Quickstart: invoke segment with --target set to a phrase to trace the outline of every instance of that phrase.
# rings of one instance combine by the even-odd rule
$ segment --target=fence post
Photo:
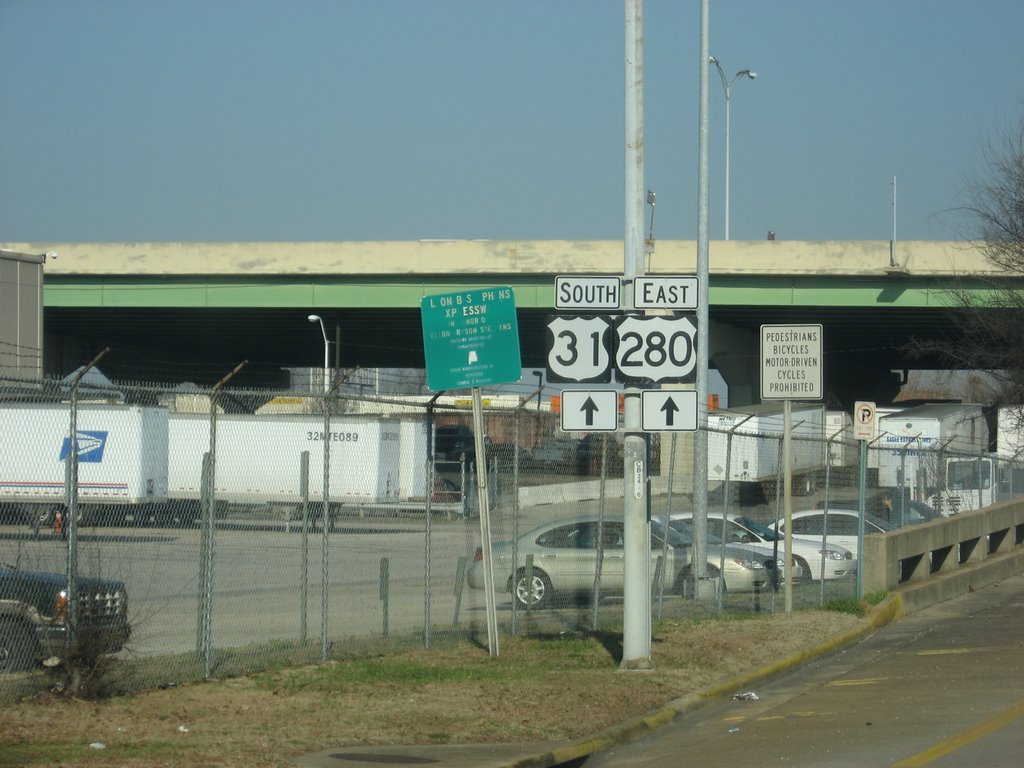
[[[210,496],[212,485],[210,477],[212,457],[210,451],[205,451],[202,456],[201,465],[200,494],[200,540],[197,606],[196,641],[196,658],[202,657],[206,635],[205,631],[207,611],[207,591],[206,574],[207,552],[210,546],[208,517],[212,514],[212,500]]]
[[[379,585],[379,597],[382,602],[382,610],[383,622],[382,635],[385,640],[389,635],[389,558],[385,556],[381,558],[380,562]]]
[[[65,467],[65,502],[66,518],[61,529],[61,535],[67,539],[67,634],[65,640],[66,649],[70,651],[77,637],[79,606],[77,578],[78,574],[77,529],[78,467],[77,413],[78,409],[78,386],[79,376],[71,387],[69,437],[68,454]],[[60,515],[59,509],[55,514]]]
[[[204,676],[208,678],[212,676],[212,613],[213,591],[213,557],[215,522],[216,433],[218,389],[214,389],[210,397],[210,432],[206,494],[207,504],[204,530],[206,542],[203,548],[203,571],[202,586],[203,594],[201,624],[201,649],[204,665]]]
[[[666,506],[665,510],[661,560],[666,564],[668,559],[669,535],[674,486],[674,474],[677,433],[673,432],[670,439],[669,464],[667,483]],[[656,568],[656,578],[658,607],[657,616],[660,620],[663,615],[663,610],[666,572],[667,568],[662,567],[659,572]]]
[[[323,399],[324,421],[324,433],[321,442],[323,449],[322,504],[322,526],[321,621],[321,661],[326,661],[328,657],[329,604],[329,532],[331,527],[329,502],[330,496],[330,430],[331,426],[329,393],[325,393]]]
[[[299,475],[302,521],[300,555],[301,559],[300,637],[300,644],[304,646],[307,641],[308,591],[308,554],[309,512],[309,451],[302,451],[300,455],[300,464]]]
[[[459,616],[465,579],[466,564],[467,560],[465,556],[458,557],[454,586],[455,604],[453,622],[453,627],[458,627],[459,623]]]
[[[592,607],[592,627],[595,632],[599,627],[600,581],[603,557],[603,533],[605,510],[605,505],[607,444],[608,438],[607,433],[603,433],[601,445],[601,470],[599,496],[597,558],[595,570],[595,576]],[[529,582],[532,587],[533,563],[532,554],[527,556]],[[527,605],[529,611],[529,601]]]
[[[78,440],[77,433],[78,387],[85,374],[95,366],[109,351],[108,346],[78,371],[71,384],[70,395],[69,451],[65,469],[65,510],[68,518],[63,521],[62,536],[66,536],[68,542],[66,562],[67,590],[67,635],[65,639],[65,648],[69,650],[77,639],[79,613],[77,532],[78,528]]]

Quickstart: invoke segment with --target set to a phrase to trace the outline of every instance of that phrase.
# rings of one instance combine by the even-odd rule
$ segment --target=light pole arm
[[[755,79],[758,75],[749,69],[739,70],[731,80],[727,78],[717,57],[711,56],[708,60],[717,68],[723,87],[726,105],[725,154],[725,203],[724,226],[724,237],[727,242],[730,238],[730,230],[729,226],[730,218],[730,123],[731,89],[738,79],[745,78]]]

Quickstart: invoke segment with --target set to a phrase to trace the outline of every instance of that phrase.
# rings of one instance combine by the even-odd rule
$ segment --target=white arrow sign
[[[561,394],[561,430],[573,432],[586,431],[615,431],[618,425],[618,392],[614,390],[594,390],[590,391],[574,390],[563,390]]]
[[[643,431],[697,431],[697,392],[692,390],[642,390],[641,395],[641,427]]]

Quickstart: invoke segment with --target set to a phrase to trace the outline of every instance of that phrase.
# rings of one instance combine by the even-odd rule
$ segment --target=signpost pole
[[[421,301],[421,316],[428,387],[436,391],[470,388],[472,392],[478,499],[484,572],[489,654],[497,657],[499,650],[495,603],[486,460],[480,386],[520,381],[522,372],[514,294],[512,288],[499,286],[423,297]]]
[[[784,597],[786,614],[793,611],[792,580],[793,568],[792,543],[792,400],[820,400],[823,396],[823,376],[822,369],[823,347],[822,328],[821,324],[781,325],[766,324],[761,326],[761,400],[783,400],[783,432],[780,461],[783,465],[784,567]]]
[[[853,430],[854,438],[859,441],[860,454],[859,459],[858,512],[856,589],[856,599],[862,598],[863,547],[867,461],[867,449],[868,443],[872,438],[875,430],[876,414],[876,406],[874,402],[868,401],[856,401],[854,407]]]
[[[627,389],[624,400],[624,548],[623,651],[620,669],[650,669],[651,639],[650,523],[648,519],[646,441],[640,432],[641,420],[639,391]],[[643,111],[643,0],[625,0],[625,147],[624,276],[628,281],[643,273],[644,248],[643,217],[644,194]]]
[[[786,613],[791,613],[793,609],[793,580],[791,576],[793,571],[792,548],[792,416],[791,401],[787,399],[784,403],[784,425],[783,442],[784,464],[784,517],[785,521],[784,538],[784,601]]]
[[[487,625],[489,656],[499,656],[499,638],[497,626],[492,554],[492,545],[490,531],[489,496],[487,482],[487,473],[483,424],[481,391],[479,387],[472,387],[474,433],[480,529],[485,583],[485,602]]]
[[[860,443],[858,499],[857,560],[856,583],[856,597],[859,601],[863,596],[863,547],[865,512],[865,500],[867,465],[867,440],[861,439]]]

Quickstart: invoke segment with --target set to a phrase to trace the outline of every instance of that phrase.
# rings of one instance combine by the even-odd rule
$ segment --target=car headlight
[[[757,569],[764,569],[764,565],[761,561],[749,559],[744,559],[734,558],[733,562],[743,568],[756,570]]]
[[[835,550],[827,549],[825,550],[818,550],[818,554],[826,559],[839,560],[843,560],[847,559],[847,554]]]

